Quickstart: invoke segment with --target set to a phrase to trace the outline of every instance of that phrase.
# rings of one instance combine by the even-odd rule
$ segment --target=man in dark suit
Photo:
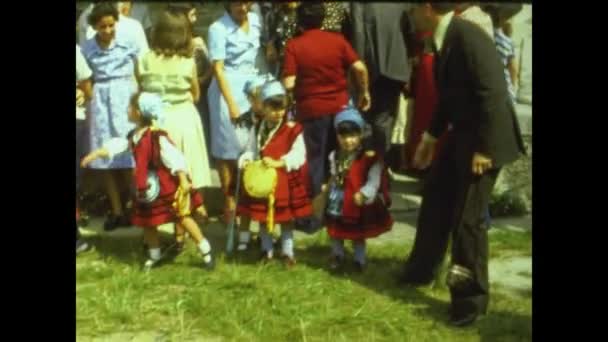
[[[425,134],[415,153],[414,163],[417,168],[426,168],[431,163],[436,139],[445,131],[449,130],[447,140],[431,168],[424,191],[418,221],[415,243],[400,280],[404,283],[418,285],[430,283],[446,252],[450,235],[452,239],[452,256],[448,279],[451,295],[450,322],[458,327],[473,323],[478,315],[486,312],[489,299],[488,258],[488,241],[482,213],[488,204],[496,178],[502,166],[515,160],[525,151],[514,109],[509,97],[503,68],[493,42],[481,28],[474,24],[454,16],[453,4],[439,3],[421,3],[413,6],[412,13],[416,25],[432,31],[437,55],[435,69],[439,98],[430,128]]]
[[[351,2],[349,13],[347,35],[351,41],[352,46],[368,67],[370,85],[371,109],[363,116],[372,127],[372,144],[377,151],[383,154],[390,148],[391,134],[401,92],[410,80],[410,67],[408,61],[408,46],[413,37],[413,31],[409,17],[409,4],[401,3],[379,3]]]

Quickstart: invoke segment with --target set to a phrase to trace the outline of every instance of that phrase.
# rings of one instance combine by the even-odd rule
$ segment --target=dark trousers
[[[334,115],[330,115],[315,119],[301,122],[304,128],[304,138],[306,147],[307,159],[311,182],[312,198],[316,197],[321,191],[321,185],[327,178],[329,174],[329,167],[328,156],[330,152],[336,148],[336,136],[335,129],[333,125]]]
[[[399,102],[399,97],[404,83],[380,76],[378,79],[373,82],[370,86],[371,106],[368,112],[363,113],[365,120],[371,125],[372,131],[371,147],[379,153],[384,154],[390,149],[392,131]],[[366,147],[370,147],[368,143]]]
[[[470,142],[472,134],[451,134],[433,165],[427,178],[418,220],[415,242],[405,270],[416,278],[427,280],[431,279],[444,258],[451,234],[452,240],[452,264],[464,267],[473,272],[473,280],[468,288],[456,290],[451,288],[452,308],[459,310],[476,310],[479,314],[486,311],[489,298],[488,259],[488,237],[483,214],[488,205],[491,193],[500,169],[493,169],[480,176],[473,175],[471,169],[472,151]]]

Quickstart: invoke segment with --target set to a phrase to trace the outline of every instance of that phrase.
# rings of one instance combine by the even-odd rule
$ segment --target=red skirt
[[[132,224],[139,227],[146,228],[155,227],[163,224],[177,221],[178,217],[176,212],[173,207],[175,193],[171,193],[159,196],[153,203],[142,203],[134,200],[134,208],[132,216]],[[203,205],[203,199],[201,194],[195,190],[191,190],[191,211],[194,211],[202,205]]]
[[[252,220],[263,222],[267,222],[268,208],[268,199],[259,199],[253,198],[244,193],[238,205],[237,212],[238,215],[244,215],[252,218]],[[300,206],[279,206],[275,205],[274,220],[275,223],[287,223],[297,219],[310,217],[313,213],[312,206],[310,203],[306,203]]]
[[[394,222],[386,206],[378,200],[376,203],[362,207],[360,219],[354,220],[350,220],[344,217],[338,218],[326,215],[326,224],[329,236],[334,239],[357,240],[366,239],[376,237],[386,232],[391,230]]]

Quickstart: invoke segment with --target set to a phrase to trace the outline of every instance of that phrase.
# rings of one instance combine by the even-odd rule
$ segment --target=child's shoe
[[[215,269],[215,259],[212,255],[210,251],[209,253],[203,254],[203,268],[209,271],[211,271]],[[210,260],[208,261],[204,260],[206,259]]]
[[[262,263],[267,263],[273,260],[273,252],[271,251],[264,251],[266,252],[262,252],[261,259],[260,257]]]
[[[143,268],[146,272],[151,270],[151,269],[156,267],[160,265],[160,263],[161,259],[158,259],[148,258],[144,264]]]
[[[336,255],[332,255],[330,259],[329,268],[332,271],[338,271],[342,269],[344,264],[344,257],[343,257]]]
[[[89,250],[90,249],[90,245],[84,241],[80,240],[77,240],[76,243],[76,254],[79,254]]]
[[[296,264],[296,261],[294,257],[291,257],[286,255],[282,258],[284,258],[284,262],[287,268],[289,269],[293,268]]]
[[[355,272],[356,271],[358,273],[362,273],[364,272],[366,268],[366,264],[358,261],[354,261]]]

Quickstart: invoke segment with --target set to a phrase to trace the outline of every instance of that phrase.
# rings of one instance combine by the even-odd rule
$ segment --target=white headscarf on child
[[[138,104],[139,110],[143,117],[157,122],[163,122],[163,113],[165,108],[165,104],[162,100],[160,96],[156,94],[147,92],[143,92],[139,95]]]

